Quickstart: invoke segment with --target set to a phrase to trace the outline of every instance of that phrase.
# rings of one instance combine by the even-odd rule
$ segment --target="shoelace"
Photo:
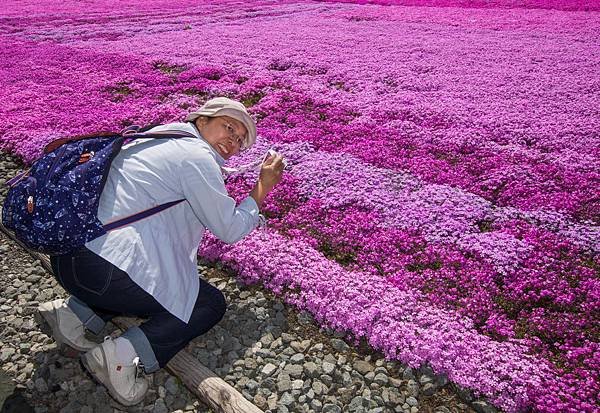
[[[133,359],[133,363],[136,368],[136,373],[134,382],[138,383],[137,382],[138,378],[140,377],[143,372],[144,365],[143,364],[140,360],[138,356]]]

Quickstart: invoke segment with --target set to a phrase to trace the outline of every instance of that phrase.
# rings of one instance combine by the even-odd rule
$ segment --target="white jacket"
[[[237,206],[234,200],[227,193],[221,171],[224,160],[200,135],[192,123],[173,123],[157,127],[151,130],[181,130],[194,134],[198,138],[156,139],[140,139],[127,144],[112,162],[107,181],[100,198],[98,217],[103,224],[128,216],[157,205],[185,198],[186,201],[128,226],[116,229],[103,236],[88,242],[86,247],[127,273],[133,281],[150,294],[168,311],[186,323],[189,321],[198,293],[197,249],[205,230],[209,229],[216,237],[228,243],[235,243],[259,224],[259,209],[253,198],[248,197]]]

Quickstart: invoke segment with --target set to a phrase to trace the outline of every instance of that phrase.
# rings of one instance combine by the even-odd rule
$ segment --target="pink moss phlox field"
[[[505,215],[478,197],[436,184],[430,185],[417,179],[369,166],[350,156],[341,154],[327,156],[303,144],[280,144],[277,149],[290,154],[290,172],[275,194],[267,211],[271,218],[271,226],[287,236],[303,242],[349,269],[387,278],[396,288],[423,291],[423,300],[471,318],[477,331],[499,340],[518,339],[533,352],[568,365],[578,373],[566,373],[577,386],[585,384],[596,369],[598,352],[594,322],[598,317],[600,283],[595,275],[599,261],[583,249],[563,234],[512,217],[512,211]],[[229,183],[232,193],[243,196],[254,182],[255,173],[244,179],[234,179]],[[263,152],[271,145],[263,141],[247,154],[248,160]],[[598,389],[593,385],[586,391],[592,395]]]
[[[208,258],[226,262],[247,282],[259,282],[295,305],[312,313],[318,322],[365,339],[388,356],[416,367],[426,364],[507,411],[588,412],[599,410],[600,240],[600,43],[600,5],[576,0],[385,0],[344,2],[143,0],[74,2],[8,0],[0,14],[0,147],[31,162],[53,138],[102,130],[116,130],[129,125],[176,121],[214,95],[225,95],[242,100],[258,120],[259,142],[232,166],[255,160],[272,146],[286,154],[291,167],[264,207],[270,226],[231,247],[209,239],[200,251]],[[236,199],[244,198],[256,179],[255,172],[229,178],[227,185]]]
[[[282,237],[277,233],[264,230],[256,232],[236,245],[224,245],[211,239],[204,243],[201,253],[206,257],[222,260],[236,270],[246,282],[261,282],[276,292],[284,294],[289,302],[314,314],[316,318],[333,328],[350,331],[357,337],[367,337],[370,343],[391,358],[398,358],[415,367],[427,362],[437,371],[446,372],[451,380],[465,387],[476,388],[485,394],[494,395],[493,400],[509,411],[523,411],[535,403],[540,410],[560,409],[569,412],[570,405],[559,400],[568,395],[570,383],[568,378],[555,376],[552,368],[547,361],[527,355],[527,350],[517,341],[498,342],[476,332],[470,319],[454,316],[432,304],[424,305],[422,294],[413,289],[392,289],[381,277],[347,270],[323,256],[307,244]],[[589,402],[596,388],[574,381],[583,399],[578,406],[590,411],[594,408]],[[270,259],[265,262],[263,253],[267,253]]]
[[[552,9],[572,11],[600,11],[600,5],[593,1],[583,0],[516,0],[320,0],[325,2],[346,3],[351,3],[363,5],[409,6],[446,7],[490,8],[524,8],[533,9],[537,8],[544,9]]]

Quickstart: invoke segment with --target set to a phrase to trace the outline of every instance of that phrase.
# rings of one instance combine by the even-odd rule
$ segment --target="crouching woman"
[[[185,122],[157,126],[152,132],[174,130],[188,132],[192,136],[176,139],[136,140],[126,145],[113,161],[100,200],[98,216],[102,223],[106,224],[171,201],[184,200],[160,212],[112,231],[87,243],[84,248],[68,255],[51,256],[54,277],[70,295],[67,299],[41,304],[40,312],[52,328],[56,340],[83,352],[82,361],[91,374],[106,386],[112,396],[123,405],[134,405],[142,400],[148,388],[148,382],[136,374],[141,366],[148,374],[164,367],[170,359],[193,339],[205,333],[221,320],[226,310],[225,296],[217,289],[197,276],[197,249],[206,229],[225,242],[234,243],[250,233],[259,223],[259,210],[266,196],[282,178],[284,163],[281,155],[272,156],[263,163],[257,183],[248,196],[238,205],[227,193],[221,171],[224,162],[252,145],[256,139],[256,126],[243,104],[226,98],[216,98],[209,101],[197,111],[188,115]],[[133,315],[147,319],[140,326],[131,328],[115,339],[107,338],[100,345],[91,341],[84,335],[86,328],[97,335],[109,320],[118,315]]]

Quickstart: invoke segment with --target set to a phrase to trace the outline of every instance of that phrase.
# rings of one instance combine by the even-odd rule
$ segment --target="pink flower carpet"
[[[211,97],[224,95],[244,101],[258,121],[259,143],[232,165],[249,162],[274,146],[288,156],[290,167],[281,185],[271,194],[266,209],[269,226],[230,246],[209,238],[200,248],[202,256],[227,263],[245,282],[260,283],[296,307],[311,312],[319,323],[365,340],[388,357],[416,367],[425,364],[506,411],[587,412],[599,411],[600,349],[600,7],[595,1],[565,0],[235,1],[150,0],[104,1],[7,0],[0,11],[0,148],[32,162],[46,143],[58,137],[141,124],[176,121]],[[251,172],[231,178],[227,184],[235,197],[244,197],[257,175]]]

